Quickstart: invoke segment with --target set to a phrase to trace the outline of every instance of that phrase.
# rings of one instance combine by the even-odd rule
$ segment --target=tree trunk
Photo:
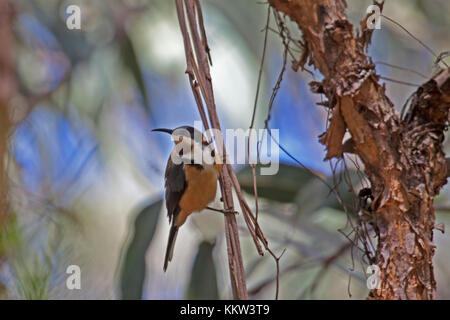
[[[383,299],[434,299],[436,286],[432,262],[434,251],[433,239],[434,217],[433,199],[446,182],[447,174],[445,158],[442,147],[450,105],[450,69],[444,70],[420,87],[414,95],[409,110],[403,118],[399,116],[385,93],[385,88],[380,83],[371,59],[364,51],[369,46],[372,31],[367,28],[365,21],[361,22],[362,29],[359,36],[354,34],[353,25],[347,20],[344,0],[269,0],[270,4],[277,10],[286,14],[297,23],[303,34],[305,62],[309,60],[325,77],[321,83],[314,82],[312,87],[317,92],[324,93],[328,99],[329,107],[333,109],[329,127],[321,140],[327,147],[327,159],[343,156],[343,135],[348,131],[351,136],[352,151],[360,157],[364,164],[365,172],[371,183],[371,188],[374,199],[370,207],[374,215],[378,240],[376,263],[380,269],[380,287],[371,291],[368,298]]]

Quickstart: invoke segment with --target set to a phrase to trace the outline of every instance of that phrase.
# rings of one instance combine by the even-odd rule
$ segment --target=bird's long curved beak
[[[173,132],[173,130],[172,129],[158,128],[156,129],[151,130],[153,131],[164,132],[170,134],[174,133]]]

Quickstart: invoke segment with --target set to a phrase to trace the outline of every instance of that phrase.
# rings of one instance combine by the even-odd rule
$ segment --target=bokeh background
[[[169,224],[162,201],[165,165],[172,143],[169,136],[151,132],[152,128],[188,125],[200,119],[187,78],[183,44],[173,0],[71,1],[47,0],[14,0],[15,20],[14,24],[15,68],[20,88],[8,104],[14,126],[6,168],[9,180],[10,220],[0,235],[0,295],[2,299],[118,299],[122,298],[167,299],[195,298],[226,299],[231,297],[223,217],[210,211],[194,214],[180,231],[175,250],[175,256],[166,274],[162,269]],[[356,200],[344,183],[338,188],[349,205],[347,214],[325,184],[280,150],[280,172],[274,176],[259,177],[259,221],[272,249],[278,254],[287,249],[280,261],[280,299],[362,299],[366,297],[366,262],[357,248],[351,246],[343,233],[351,236],[352,206]],[[262,52],[268,4],[252,0],[201,0],[213,64],[211,70],[219,117],[223,128],[249,128]],[[315,104],[322,98],[310,92],[308,82],[320,79],[320,73],[293,72],[290,61],[271,113],[270,127],[280,129],[280,144],[295,158],[330,183],[343,172],[343,163],[324,162],[324,147],[317,140],[326,127],[327,110]],[[381,29],[375,31],[369,53],[373,60],[415,70],[424,76],[379,63],[375,69],[384,77],[410,83],[406,84],[384,80],[389,96],[399,110],[411,93],[432,74],[435,57],[397,26],[383,19]],[[386,0],[383,13],[399,22],[438,54],[449,49],[450,2],[445,0]],[[259,257],[240,214],[238,220],[250,298],[273,299],[275,292],[275,262],[269,255]],[[272,16],[255,126],[263,128],[270,96],[283,62],[283,47]],[[436,255],[434,260],[439,299],[450,299],[450,236],[435,231]],[[348,15],[356,27],[362,20],[371,1],[348,0]],[[449,189],[445,187],[436,201],[438,223],[449,224]],[[71,4],[80,5],[82,19],[81,30],[67,30],[65,8]],[[69,290],[66,286],[68,265],[78,265],[81,269],[81,290]],[[249,202],[253,207],[251,172],[244,166],[235,166]],[[359,177],[357,167],[348,157],[346,163],[358,189],[367,185]],[[290,25],[293,37],[301,38],[295,26]],[[292,52],[299,57],[300,53],[293,44]],[[212,206],[221,207],[218,199]]]

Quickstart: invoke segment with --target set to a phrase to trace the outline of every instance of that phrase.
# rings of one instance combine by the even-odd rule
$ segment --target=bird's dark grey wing
[[[165,192],[166,204],[169,220],[169,222],[176,218],[180,210],[179,202],[186,188],[187,184],[183,167],[182,163],[177,165],[173,163],[169,157],[165,173]]]

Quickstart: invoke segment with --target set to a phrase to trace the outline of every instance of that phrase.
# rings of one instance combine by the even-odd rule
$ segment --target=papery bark
[[[445,70],[421,86],[417,91],[405,117],[400,118],[380,82],[371,59],[366,53],[372,31],[366,27],[365,20],[361,24],[362,29],[358,36],[345,14],[345,0],[269,0],[270,5],[297,23],[302,32],[308,55],[308,61],[323,74],[324,78],[320,86],[334,109],[328,130],[321,140],[327,147],[327,158],[340,157],[343,151],[343,133],[350,132],[353,150],[363,162],[366,174],[370,181],[374,200],[371,205],[376,222],[378,237],[378,246],[376,254],[376,263],[380,269],[380,288],[370,291],[369,298],[382,299],[434,299],[436,288],[432,259],[434,254],[433,233],[435,220],[433,200],[447,180],[447,169],[442,144],[447,123],[450,104],[450,70]]]

